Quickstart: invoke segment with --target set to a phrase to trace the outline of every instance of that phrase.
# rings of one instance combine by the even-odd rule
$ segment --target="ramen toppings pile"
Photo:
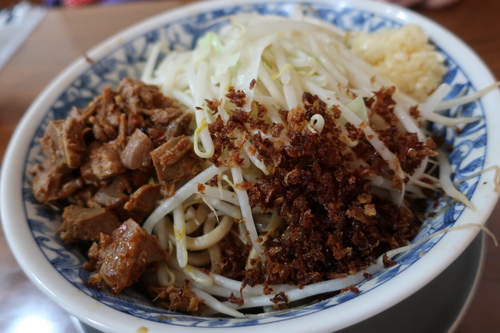
[[[86,249],[87,286],[119,293],[133,286],[145,292],[157,306],[188,313],[235,316],[280,309],[344,290],[358,291],[355,285],[384,267],[393,265],[394,249],[404,249],[420,230],[428,196],[425,191],[438,189],[442,180],[430,174],[436,164],[445,162],[439,159],[436,145],[423,128],[427,120],[456,125],[472,122],[474,118],[449,118],[436,113],[449,86],[439,83],[446,68],[420,28],[411,27],[382,32],[371,39],[370,34],[349,34],[314,18],[301,16],[290,18],[246,14],[234,16],[218,33],[210,32],[200,38],[192,51],[169,50],[163,58],[164,42],[154,45],[140,80],[125,78],[115,90],[107,88],[84,108],[73,108],[66,119],[51,121],[41,142],[46,159],[34,169],[33,191],[39,201],[62,209],[61,239]],[[403,54],[409,66],[434,69],[404,83],[392,82],[373,67],[388,71]],[[381,44],[388,40],[394,41],[388,61],[376,57]],[[446,184],[439,191],[466,204],[466,199]],[[404,42],[408,33],[412,40],[424,40],[420,47],[408,47]],[[397,63],[397,72],[409,74],[404,62]]]

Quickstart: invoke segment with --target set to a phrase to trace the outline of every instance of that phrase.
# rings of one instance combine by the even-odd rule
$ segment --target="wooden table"
[[[2,159],[10,137],[19,120],[34,99],[53,78],[76,58],[101,41],[124,28],[147,17],[191,1],[171,1],[140,2],[111,6],[91,6],[73,10],[51,9],[39,27],[27,40],[7,65],[0,73],[0,160]],[[36,288],[25,276],[10,253],[2,232],[0,236],[0,332],[76,332],[68,315]],[[460,37],[480,55],[496,76],[500,79],[500,0],[464,0],[458,4],[444,10],[438,11],[416,10],[446,27]],[[484,272],[476,295],[457,332],[495,332],[500,328],[500,250],[489,241],[487,248],[487,256]],[[500,206],[498,204],[488,224],[491,230],[500,238]],[[50,326],[52,330],[43,329]]]

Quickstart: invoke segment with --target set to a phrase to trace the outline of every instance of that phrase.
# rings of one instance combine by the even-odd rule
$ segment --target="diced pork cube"
[[[126,169],[122,163],[120,159],[119,153],[116,151],[114,146],[104,144],[99,146],[92,149],[90,157],[91,168],[94,175],[96,175],[99,179],[103,179],[115,176],[120,174],[126,171]]]
[[[129,179],[125,175],[120,175],[114,178],[110,184],[106,184],[101,186],[95,194],[94,200],[101,206],[109,208],[115,208],[123,205],[128,200],[128,196],[125,192],[131,191]]]
[[[136,129],[134,133],[128,138],[128,142],[123,150],[120,155],[121,160],[124,166],[128,169],[134,170],[147,167],[151,164],[151,159],[150,154],[153,149],[153,143],[148,136],[138,129]]]
[[[155,208],[160,192],[160,184],[147,184],[142,186],[129,196],[129,201],[125,203],[124,208],[130,211],[147,212],[145,213],[151,212]]]
[[[193,144],[186,135],[169,139],[168,141],[153,151],[151,154],[158,178],[162,182],[171,183],[190,178],[200,170],[200,165],[201,161],[192,153]]]
[[[97,284],[102,281],[115,293],[119,293],[125,288],[132,285],[137,282],[149,265],[159,262],[167,258],[167,252],[159,245],[157,236],[150,235],[131,218],[125,222],[109,236],[102,234],[99,243],[93,245],[89,251],[89,256],[90,260],[95,262],[95,271],[91,276],[89,280],[89,284]]]
[[[113,230],[119,227],[121,224],[117,217],[112,213],[101,207],[91,208],[87,208],[76,205],[70,205],[65,208],[62,216],[64,220],[62,225],[59,231],[63,240],[70,243],[77,241],[99,241],[101,233],[106,234],[111,234]]]

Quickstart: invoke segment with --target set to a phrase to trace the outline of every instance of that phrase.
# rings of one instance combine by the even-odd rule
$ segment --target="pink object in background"
[[[64,0],[62,1],[64,5],[70,8],[77,7],[90,4],[92,3],[99,2],[99,0]]]

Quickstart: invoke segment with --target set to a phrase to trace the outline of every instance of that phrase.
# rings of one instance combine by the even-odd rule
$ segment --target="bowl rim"
[[[84,70],[90,67],[85,57],[79,57],[56,77],[52,81],[35,100],[24,115],[11,138],[4,158],[0,182],[0,195],[1,217],[6,239],[16,259],[26,274],[40,289],[72,315],[102,331],[121,332],[146,326],[151,333],[166,328],[165,324],[133,317],[100,303],[73,286],[51,266],[32,238],[26,240],[25,235],[31,233],[27,223],[16,223],[20,216],[25,216],[22,200],[22,185],[24,165],[30,140],[24,133],[33,133],[57,95]],[[417,291],[439,274],[455,260],[473,240],[480,229],[473,228],[445,234],[429,253],[392,279],[390,288],[399,292],[391,292],[387,286],[381,286],[360,297],[333,307],[343,314],[334,329],[341,329],[368,318],[392,306]],[[460,49],[455,58],[465,73],[475,72],[469,79],[476,87],[495,82],[493,75],[476,53],[452,33],[438,24],[415,12],[395,5],[364,0],[345,1],[314,0],[308,2],[362,9],[406,22],[420,24],[431,38],[437,41],[440,47],[447,50]],[[243,0],[231,1],[217,0],[192,3],[153,16],[131,26],[101,42],[87,53],[90,58],[99,58],[128,39],[138,36],[167,21],[213,9],[251,3],[293,3],[304,2],[299,0],[282,1],[278,0]],[[485,174],[472,198],[476,211],[464,210],[459,221],[479,221],[484,224],[497,203],[499,194],[493,190],[494,186],[491,175]],[[500,126],[500,117],[495,118],[493,114],[485,114],[488,140],[485,165],[500,165],[500,147],[495,149],[492,142],[500,140],[500,134],[492,130]],[[291,319],[295,325],[285,325],[292,332],[300,332],[302,327],[315,321],[317,331],[332,331],[331,322],[325,321],[324,316],[331,308],[299,318]],[[481,99],[482,105],[493,105],[500,102],[500,91],[496,90]],[[167,325],[173,331],[188,331],[207,330],[208,328],[183,327]],[[259,325],[266,332],[276,329],[276,324],[283,328],[284,322]],[[255,326],[243,326],[237,330],[254,330]],[[360,312],[371,301],[375,304]]]

